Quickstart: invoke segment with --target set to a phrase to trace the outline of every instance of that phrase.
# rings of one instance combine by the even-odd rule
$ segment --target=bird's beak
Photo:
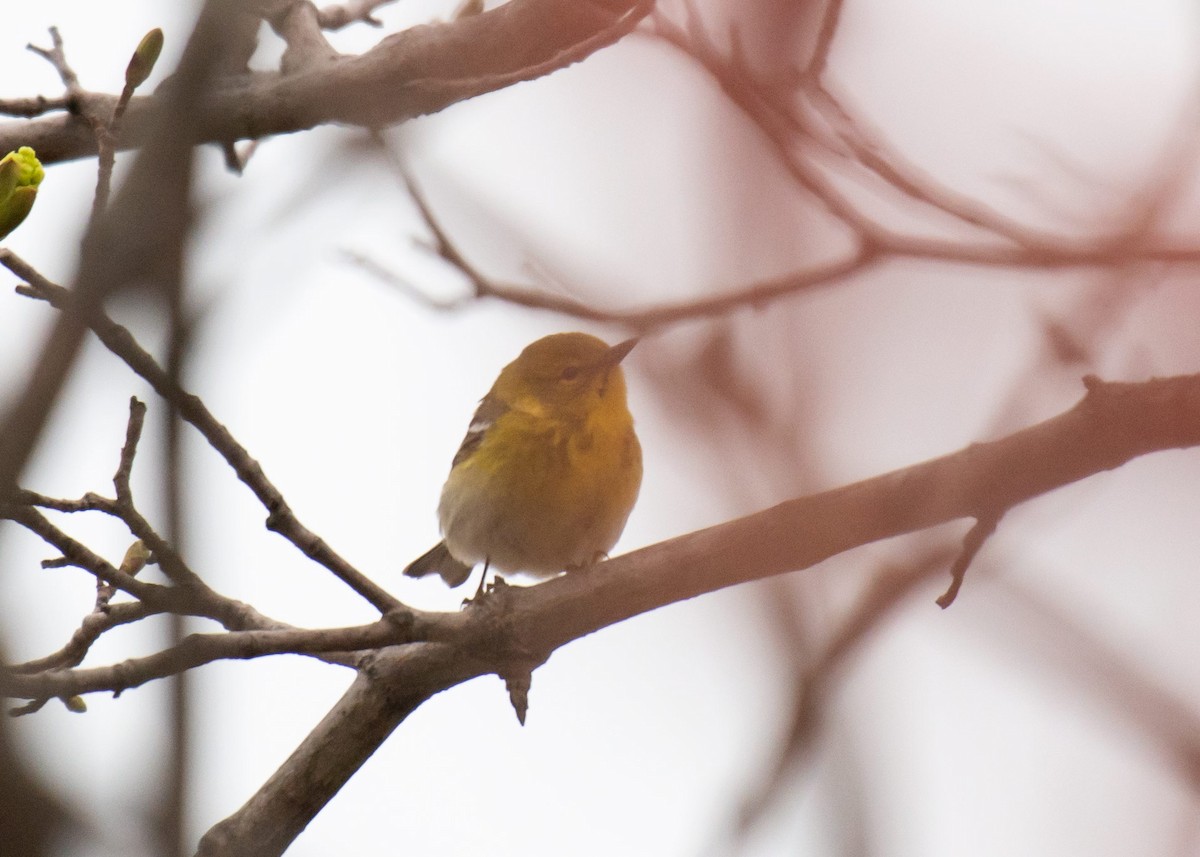
[[[634,347],[638,343],[639,339],[635,337],[624,341],[613,346],[607,351],[600,362],[600,366],[604,368],[610,368],[620,363],[629,353]]]

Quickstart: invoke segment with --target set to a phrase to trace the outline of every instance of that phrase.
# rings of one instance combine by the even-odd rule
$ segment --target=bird
[[[403,574],[419,578],[436,573],[452,589],[466,582],[477,563],[485,566],[476,596],[483,592],[488,572],[517,572],[540,579],[589,567],[606,557],[619,538],[639,494],[642,478],[642,451],[628,406],[625,377],[620,364],[639,340],[629,339],[612,346],[585,332],[552,333],[530,344],[504,368],[480,403],[455,456],[437,506],[442,541],[408,565]]]

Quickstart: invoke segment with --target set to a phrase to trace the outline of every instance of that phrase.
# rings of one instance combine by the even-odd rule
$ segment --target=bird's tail
[[[443,540],[407,566],[403,573],[407,576],[419,578],[432,574],[437,574],[452,588],[459,586],[467,580],[474,566],[455,559],[449,552]]]

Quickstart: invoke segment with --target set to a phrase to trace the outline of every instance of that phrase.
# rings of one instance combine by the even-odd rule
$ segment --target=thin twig
[[[76,666],[85,658],[92,644],[108,631],[166,611],[166,607],[162,605],[152,606],[143,602],[127,602],[111,605],[104,611],[94,610],[85,617],[66,645],[56,652],[46,656],[4,668],[14,674],[29,675]]]
[[[914,236],[898,234],[871,219],[823,177],[821,168],[805,156],[802,143],[815,143],[827,154],[844,160],[848,154],[853,157],[852,166],[863,168],[890,189],[940,214],[1018,245],[1021,257],[1033,260],[1085,253],[1091,248],[1083,242],[1047,234],[1014,220],[973,199],[944,186],[903,161],[878,134],[870,134],[822,82],[820,74],[812,71],[797,74],[798,89],[782,90],[761,80],[735,56],[726,56],[704,29],[694,8],[689,3],[686,27],[677,26],[660,11],[654,14],[654,35],[696,61],[734,104],[759,128],[771,143],[782,165],[801,187],[817,196],[832,214],[890,254],[925,256],[930,246]],[[823,123],[807,121],[796,110],[796,96],[808,96],[813,107],[835,133],[834,140]],[[823,27],[835,20],[840,7],[836,2],[827,12]],[[965,256],[978,258],[981,250],[964,244]],[[990,245],[984,253],[997,253],[997,248]]]
[[[33,699],[71,696],[99,692],[111,692],[116,695],[156,679],[161,679],[220,660],[251,659],[280,654],[321,655],[338,652],[368,651],[411,641],[411,627],[403,621],[398,622],[389,616],[367,625],[340,628],[231,631],[215,634],[190,634],[177,645],[145,657],[131,659],[105,667],[43,670],[0,669],[0,695]]]
[[[439,222],[413,176],[403,172],[405,183],[433,239],[430,251],[460,272],[470,285],[473,299],[491,298],[515,305],[558,313],[580,319],[618,324],[640,332],[691,319],[723,315],[743,307],[760,307],[772,301],[807,291],[834,285],[853,275],[864,272],[883,259],[883,255],[874,244],[866,242],[847,256],[797,272],[717,292],[714,296],[628,310],[606,310],[565,295],[560,295],[492,279],[470,263]],[[439,301],[418,289],[406,280],[363,254],[347,251],[347,257],[373,275],[401,289],[431,308],[439,310],[456,310],[472,298]]]
[[[66,513],[97,511],[107,514],[122,521],[134,536],[145,544],[164,573],[178,586],[190,588],[216,596],[189,566],[170,542],[159,533],[131,502],[110,498],[91,492],[76,500],[49,497],[33,491],[21,490],[16,493],[16,500],[24,504]],[[55,565],[77,565],[74,561],[56,561]],[[89,565],[86,570],[94,571]]]
[[[823,75],[828,64],[829,58],[840,21],[843,8],[843,0],[824,0],[825,7],[816,43],[805,74],[815,79],[820,79]]]
[[[53,66],[66,90],[68,98],[75,98],[82,90],[77,75],[65,57],[64,45],[60,32],[56,26],[50,26],[49,33],[52,43],[51,48],[43,48],[30,43],[26,45],[26,49],[40,56]]]
[[[287,539],[307,556],[325,567],[383,613],[405,607],[399,601],[355,568],[299,521],[279,490],[267,477],[259,464],[205,406],[201,399],[172,383],[168,374],[137,342],[128,330],[99,310],[88,316],[88,325],[106,347],[125,362],[136,374],[148,382],[158,395],[177,406],[181,417],[195,427],[226,461],[241,481],[246,484],[268,511],[267,527]],[[72,296],[68,290],[50,281],[10,251],[0,249],[0,263],[28,282],[28,288],[18,287],[18,293],[46,301],[59,310],[69,314],[74,312]],[[138,532],[156,554],[160,551],[159,545]],[[159,557],[167,571],[171,553]]]
[[[349,2],[321,7],[318,12],[318,20],[321,27],[327,30],[336,30],[341,29],[351,24],[361,22],[373,27],[381,27],[383,22],[372,14],[377,8],[397,1],[395,0],[351,0]]]
[[[15,707],[9,711],[9,715],[13,717],[23,716],[34,713],[40,710],[49,702],[50,697],[41,697],[43,698],[34,699],[24,705]]]
[[[937,605],[944,609],[953,603],[962,585],[966,571],[971,562],[987,540],[995,531],[1006,509],[979,514],[975,524],[964,538],[962,549],[953,564],[950,571],[952,579],[948,589],[936,599]]]
[[[117,500],[123,502],[133,502],[130,487],[130,478],[134,459],[143,428],[147,406],[135,397],[130,398],[130,413],[127,425],[126,439],[120,455],[119,465],[113,479]]]
[[[868,216],[830,181],[816,165],[797,151],[797,132],[804,131],[803,126],[797,126],[790,114],[777,110],[771,99],[764,97],[765,91],[747,70],[729,64],[713,39],[704,28],[697,12],[689,6],[689,16],[685,29],[675,24],[659,11],[654,12],[654,33],[665,42],[674,46],[700,64],[712,77],[729,99],[752,120],[776,153],[780,164],[797,186],[806,191],[836,219],[851,229],[865,241],[874,241],[887,233],[883,226]]]
[[[48,49],[28,44],[27,49],[43,57],[56,69],[66,90],[66,103],[83,117],[91,129],[96,141],[98,156],[97,183],[93,198],[91,217],[95,219],[106,207],[111,183],[111,176],[115,161],[115,126],[133,94],[132,87],[126,85],[114,108],[112,116],[106,121],[90,105],[89,94],[80,84],[78,77],[66,58],[63,40],[56,26],[48,29],[52,40],[52,47]]]
[[[167,588],[142,581],[119,570],[81,543],[69,537],[31,506],[15,503],[0,509],[0,517],[13,521],[41,538],[60,551],[67,564],[88,572],[142,601],[157,604]]]

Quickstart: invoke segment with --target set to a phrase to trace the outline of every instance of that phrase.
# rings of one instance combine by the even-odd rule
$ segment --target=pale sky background
[[[1051,670],[1032,671],[1055,643],[1018,639],[996,617],[997,586],[970,578],[958,605],[943,613],[924,592],[872,642],[839,694],[820,761],[738,851],[725,850],[738,801],[772,759],[791,687],[753,587],[724,592],[643,616],[565,647],[534,675],[528,726],[519,727],[497,678],[479,679],[432,699],[407,721],[298,840],[289,855],[835,855],[840,789],[861,789],[878,855],[1189,854],[1200,848],[1195,800],[1134,733]],[[435,295],[455,294],[458,279],[411,248],[419,226],[397,182],[381,165],[346,165],[348,130],[328,128],[263,142],[240,179],[225,172],[213,148],[199,156],[203,225],[194,242],[192,296],[205,308],[190,385],[261,463],[305,524],[398,597],[421,608],[455,609],[462,594],[399,575],[404,564],[435,541],[437,494],[476,402],[502,366],[538,335],[581,326],[568,319],[488,304],[440,315],[348,265],[343,250],[364,251]],[[762,145],[685,59],[645,39],[631,39],[570,69],[409,124],[399,136],[433,202],[472,259],[496,275],[529,278],[531,265],[616,306],[697,294],[795,267],[810,248],[766,234],[721,249],[742,227],[719,195],[738,177],[721,152],[765,158]],[[1200,78],[1200,39],[1192,0],[849,1],[831,67],[836,86],[913,161],[948,183],[1039,224],[1080,232],[1124,214],[1123,201],[1156,169]],[[1074,306],[1085,277],[893,265],[848,287],[787,304],[794,335],[821,357],[807,381],[822,401],[819,474],[734,483],[645,381],[647,370],[706,329],[687,324],[641,344],[626,364],[647,462],[643,492],[617,553],[746,513],[788,497],[874,475],[1002,433],[992,424],[1001,392],[1024,377],[1044,319]],[[989,548],[994,567],[1092,620],[1197,707],[1196,452],[1157,455],[1019,509]],[[303,658],[210,665],[194,674],[195,781],[189,814],[196,837],[242,804],[336,700],[351,674]],[[34,766],[96,825],[100,836],[68,855],[142,855],[138,815],[162,782],[164,684],[90,700],[83,717],[54,704],[13,724]],[[213,452],[188,436],[191,562],[217,589],[290,623],[323,627],[371,620],[370,608],[262,527],[263,511]],[[184,3],[45,1],[10,17],[0,35],[0,97],[59,93],[51,68],[23,47],[55,23],[86,87],[117,91],[129,51],[150,27],[164,27],[167,48],[151,86],[173,65],[187,32]],[[161,402],[93,341],[23,484],[62,497],[109,490],[133,393],[161,419]],[[72,570],[38,570],[47,548],[4,528],[0,621],[11,658],[36,657],[61,646],[93,601],[92,582]],[[1164,275],[1120,324],[1098,366],[1106,377],[1134,379],[1200,369],[1192,282]],[[68,283],[94,180],[94,161],[50,167],[33,215],[6,243],[49,276]],[[11,396],[53,315],[48,308],[0,291],[0,395]],[[807,571],[803,591],[844,604],[873,564],[905,555],[886,543]],[[384,32],[358,27],[332,37],[341,50],[358,50],[406,24],[450,13],[453,3],[409,0],[380,11]],[[1064,410],[1081,388],[1050,382],[1028,395],[1012,429]],[[154,649],[161,626],[113,633],[91,652],[97,665]],[[71,531],[115,561],[129,540],[104,519],[80,516]],[[155,448],[149,431],[135,470],[135,491],[153,509]],[[136,305],[114,311],[156,345]],[[847,758],[869,773],[857,784],[838,780]],[[588,328],[614,342],[621,330]],[[741,315],[734,334],[753,336]]]

